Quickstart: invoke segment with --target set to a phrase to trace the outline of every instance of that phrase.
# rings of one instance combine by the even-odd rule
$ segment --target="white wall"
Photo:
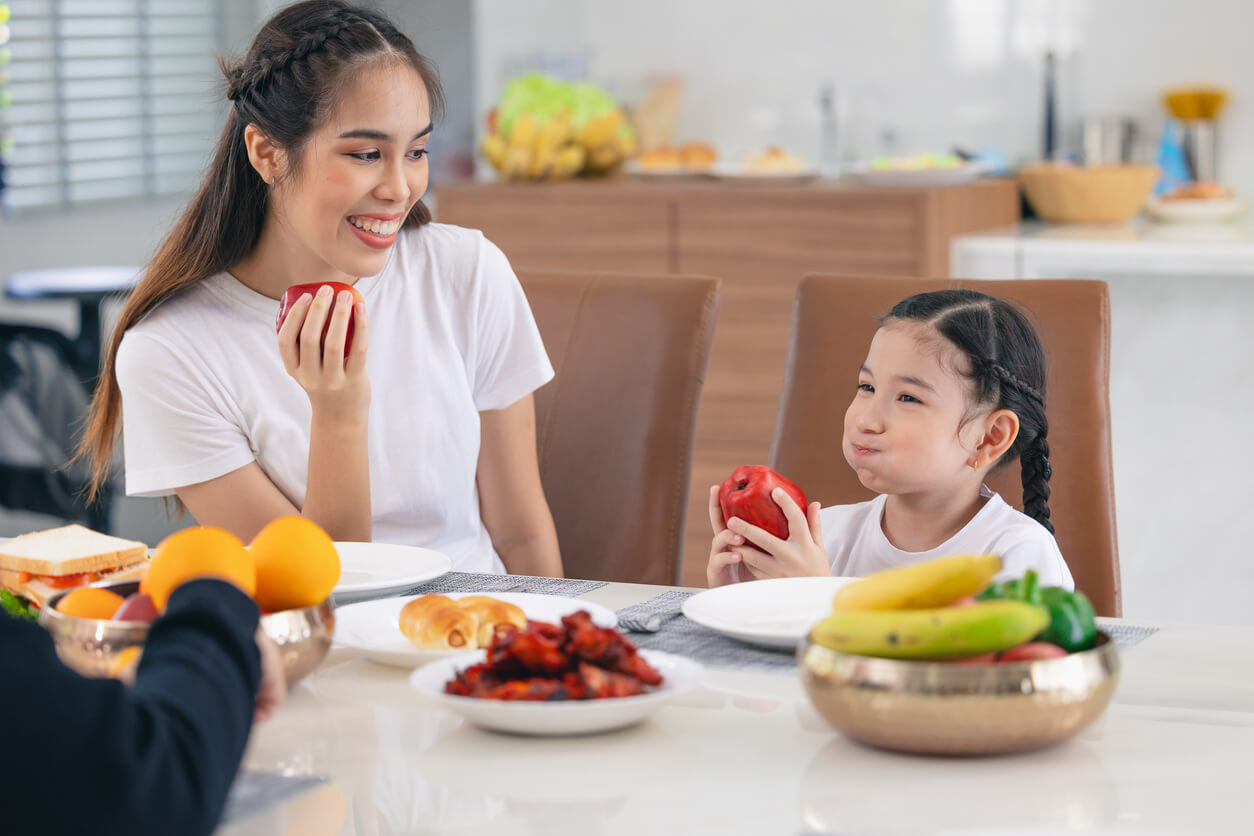
[[[581,58],[590,66],[590,78],[633,98],[649,76],[673,72],[685,80],[687,93],[679,137],[709,139],[732,156],[778,141],[811,158],[818,149],[818,91],[824,81],[835,83],[841,98],[843,156],[858,158],[885,150],[879,140],[886,128],[896,134],[898,154],[996,143],[1014,159],[1036,156],[1041,150],[1042,56],[1047,47],[1060,53],[1060,113],[1072,144],[1078,144],[1078,120],[1087,115],[1124,114],[1138,119],[1153,145],[1161,129],[1160,89],[1175,84],[1210,81],[1225,85],[1234,95],[1221,127],[1220,175],[1254,194],[1254,64],[1248,42],[1254,27],[1254,4],[1243,0],[974,0],[781,0],[767,4],[745,0],[638,0],[629,4],[604,0],[477,0],[477,64],[480,113],[492,106],[508,67],[542,51],[548,59]]]

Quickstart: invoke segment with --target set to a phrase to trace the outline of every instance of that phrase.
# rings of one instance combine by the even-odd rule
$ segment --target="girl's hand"
[[[727,522],[728,530],[740,536],[750,544],[736,550],[743,562],[742,572],[747,567],[756,577],[765,578],[819,576],[830,576],[831,570],[823,545],[818,502],[811,502],[806,514],[784,490],[777,488],[772,492],[772,498],[783,511],[789,523],[789,539],[783,540],[734,516]]]
[[[363,417],[369,402],[369,382],[364,370],[370,330],[363,303],[355,303],[350,292],[342,291],[336,300],[331,287],[323,285],[314,296],[305,293],[293,306],[278,333],[279,350],[286,370],[307,392],[314,410],[333,417]],[[354,319],[355,333],[352,352],[345,358],[345,343],[350,312]],[[321,342],[322,330],[329,317],[330,323],[324,346]]]
[[[742,536],[728,529],[724,522],[720,503],[718,498],[719,486],[715,485],[710,490],[709,516],[714,534],[707,566],[707,583],[710,588],[746,580],[755,580],[759,578],[742,561],[740,554],[731,548],[744,545],[745,541]]]

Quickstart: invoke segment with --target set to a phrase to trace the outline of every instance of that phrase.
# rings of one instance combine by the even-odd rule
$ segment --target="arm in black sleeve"
[[[115,680],[82,678],[61,664],[45,629],[0,614],[0,659],[5,680],[0,685],[0,748],[0,831],[21,835],[134,833],[210,834],[217,823],[247,742],[261,675],[255,636],[259,616],[256,605],[236,587],[218,580],[192,581],[173,592],[166,613],[151,627],[134,686],[127,688]]]

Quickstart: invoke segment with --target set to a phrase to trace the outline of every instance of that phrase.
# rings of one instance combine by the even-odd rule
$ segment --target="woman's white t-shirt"
[[[820,512],[825,550],[834,576],[862,576],[878,571],[954,554],[990,553],[1002,556],[1003,570],[995,580],[1017,579],[1028,569],[1035,569],[1043,586],[1060,586],[1073,591],[1074,581],[1053,536],[1037,522],[1011,507],[997,494],[982,485],[980,495],[987,500],[973,518],[948,541],[929,551],[909,552],[896,548],[883,533],[882,524],[886,495],[881,495],[867,502],[823,508]]]
[[[371,502],[374,541],[418,545],[443,551],[460,571],[505,571],[480,516],[476,476],[480,439],[480,411],[506,408],[548,381],[554,374],[525,296],[504,254],[478,231],[430,223],[400,234],[381,273],[356,281],[371,323],[367,368],[372,390],[368,418]],[[201,282],[165,302],[125,333],[117,357],[117,374],[122,395],[126,488],[128,495],[159,496],[230,473],[254,460],[294,505],[303,506],[307,481],[311,411],[308,395],[284,369],[275,337],[278,303],[223,273]]]

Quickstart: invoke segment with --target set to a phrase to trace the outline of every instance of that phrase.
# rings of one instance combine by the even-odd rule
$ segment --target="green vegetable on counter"
[[[1034,640],[1053,643],[1071,652],[1089,649],[1093,646],[1096,635],[1095,615],[1091,604],[1082,592],[1070,592],[1059,587],[1041,587],[1035,570],[1027,570],[1021,579],[995,583],[976,596],[978,600],[1017,600],[1044,606],[1050,613],[1050,625]]]
[[[0,609],[14,617],[35,622],[39,620],[39,612],[37,608],[6,590],[0,589]]]

